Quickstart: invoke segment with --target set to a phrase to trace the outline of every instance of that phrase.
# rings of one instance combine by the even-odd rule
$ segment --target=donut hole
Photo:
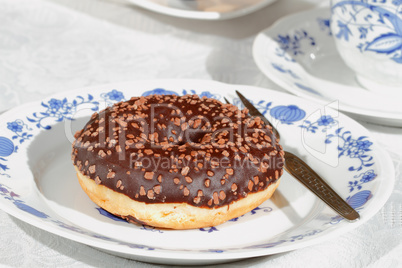
[[[187,130],[184,135],[183,144],[187,144],[185,143],[191,144],[200,145],[204,145],[206,144],[205,139],[210,133],[210,132],[195,130]]]

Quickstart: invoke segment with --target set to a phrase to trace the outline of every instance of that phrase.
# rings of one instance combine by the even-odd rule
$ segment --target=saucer
[[[296,95],[328,106],[335,107],[353,117],[360,120],[385,125],[402,127],[402,105],[397,97],[370,91],[362,87],[358,82],[354,73],[342,60],[336,48],[330,28],[330,10],[326,8],[320,8],[299,13],[282,18],[271,27],[258,34],[254,42],[253,49],[254,60],[262,72],[274,82],[288,91]]]
[[[208,0],[127,0],[131,3],[152,11],[163,14],[178,17],[194,19],[209,20],[222,20],[234,18],[246,15],[256,11],[276,1],[277,0],[222,0],[218,1]]]

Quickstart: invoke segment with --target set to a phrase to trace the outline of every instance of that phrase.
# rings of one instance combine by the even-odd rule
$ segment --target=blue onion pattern
[[[342,14],[347,15],[342,21],[338,19],[336,22],[332,22],[336,29],[335,38],[349,42],[349,38],[358,31],[360,42],[356,46],[362,54],[365,51],[371,51],[380,54],[389,55],[390,59],[399,64],[402,64],[402,19],[400,15],[400,9],[402,5],[400,1],[391,1],[383,0],[381,4],[386,4],[386,8],[376,5],[375,0],[372,4],[365,1],[341,1],[332,5],[332,12],[342,12]],[[364,10],[371,10],[375,15],[365,15]],[[364,16],[361,23],[357,17]]]
[[[364,205],[372,196],[371,191],[367,190],[363,190],[355,194],[351,197],[347,199],[347,203],[353,208],[355,209],[360,207]]]
[[[23,126],[23,125],[18,123],[17,121],[12,121],[14,122],[8,122],[7,124],[7,128],[13,132],[22,132]]]
[[[7,157],[14,153],[15,152],[17,152],[18,147],[16,146],[14,146],[13,142],[9,139],[5,137],[0,136],[0,171],[4,171],[8,170],[10,168],[5,164],[1,162],[5,162],[8,160],[4,157]],[[9,175],[5,173],[2,173],[0,172],[0,175],[5,175],[3,176],[9,177]]]
[[[35,216],[40,218],[45,219],[49,217],[48,215],[26,204],[22,201],[18,200],[13,202],[15,206],[19,208],[19,209],[31,214]]]
[[[9,139],[5,137],[0,136],[0,157],[7,157],[11,155],[15,150],[15,147],[12,141]]]
[[[302,47],[303,42],[307,42],[311,46],[315,46],[316,42],[314,38],[309,35],[305,30],[298,30],[291,34],[287,34],[283,35],[279,34],[274,40],[278,43],[279,48],[276,51],[276,55],[283,58],[288,61],[294,62],[295,60],[291,56],[297,56],[300,54],[304,54]]]
[[[198,93],[194,90],[189,90],[183,89],[181,95],[192,94],[197,94],[200,98],[205,97],[217,99],[221,99],[220,95],[216,94],[214,94],[208,91],[204,91],[200,93]],[[158,95],[180,95],[176,92],[171,90],[167,90],[162,88],[155,88],[157,89],[150,90],[143,93],[142,96],[147,96],[155,94]]]
[[[125,100],[125,98],[122,92],[120,91],[115,90],[117,89],[113,89],[113,90],[105,94],[105,97],[113,101],[117,101],[116,102],[120,101]]]
[[[317,95],[322,96],[322,94],[312,88],[300,83],[296,82],[295,81],[294,85],[303,90],[314,94]]]
[[[330,19],[327,19],[317,18],[317,21],[320,28],[320,30],[325,31],[326,31],[329,36],[332,36],[332,32],[330,26]]]
[[[282,244],[286,242],[291,243],[297,241],[302,240],[308,237],[314,236],[317,234],[321,233],[323,231],[316,229],[318,230],[315,230],[309,231],[304,234],[297,235],[293,236],[288,239],[283,239],[275,242],[271,242],[263,244],[255,245],[247,247],[245,248],[271,248]]]
[[[199,230],[203,232],[211,233],[216,231],[220,231],[215,227],[210,227],[206,228],[200,228]]]
[[[264,115],[270,110],[272,103],[273,102],[266,102],[265,100],[261,100],[257,102],[252,101],[254,100],[249,99],[250,103],[255,107]],[[234,98],[233,101],[233,105],[238,106],[242,109],[244,109],[245,108],[243,104],[239,98]]]
[[[124,101],[126,100],[124,95],[122,92],[115,89],[112,90],[112,91],[105,93],[100,94],[100,97],[106,101],[107,106],[111,106],[112,104],[117,102]]]
[[[272,67],[276,70],[280,72],[285,74],[289,74],[293,79],[300,79],[300,77],[294,73],[291,69],[285,69],[282,65],[275,63],[271,63]]]
[[[14,140],[19,140],[19,142],[20,144],[27,140],[28,140],[33,137],[33,134],[31,134],[28,132],[33,130],[22,120],[18,119],[17,120],[10,122],[7,123],[7,128],[15,134],[12,138]]]
[[[102,208],[98,207],[96,207],[96,210],[98,210],[98,212],[102,215],[111,219],[115,221],[119,221],[126,222],[125,220],[110,213]]]
[[[163,233],[163,231],[155,227],[146,225],[141,225],[143,226],[139,229],[142,230],[148,231],[152,232]]]
[[[346,131],[342,132],[343,128],[338,128],[335,132],[335,134],[331,134],[327,135],[325,142],[327,144],[331,143],[333,138],[337,138],[340,140],[340,144],[338,147],[339,154],[338,157],[346,156],[350,158],[356,159],[360,161],[360,165],[356,166],[350,166],[348,170],[351,171],[360,171],[366,167],[370,167],[374,164],[373,159],[374,158],[367,153],[371,151],[371,147],[374,143],[368,140],[366,136],[362,136],[356,139],[352,138],[351,131]]]
[[[316,121],[312,122],[308,120],[304,120],[303,124],[298,127],[300,127],[304,129],[308,132],[315,133],[320,129],[321,132],[326,132],[331,128],[337,125],[338,125],[338,121],[334,119],[331,115],[323,115]]]
[[[81,96],[77,96],[72,102],[68,102],[67,98],[62,99],[58,99],[52,98],[47,103],[43,102],[41,104],[46,110],[42,112],[37,112],[33,113],[33,117],[27,117],[27,120],[32,123],[36,123],[36,128],[42,128],[46,130],[52,129],[51,128],[50,124],[45,123],[47,119],[52,119],[56,122],[61,122],[65,120],[74,120],[73,117],[79,106],[86,105],[92,106],[91,111],[99,111],[99,102],[94,100],[94,97],[89,93],[87,99]]]
[[[273,209],[270,207],[256,207],[256,208],[250,211],[250,215],[254,215],[258,213],[259,212],[263,212],[268,213],[272,211]],[[235,222],[239,220],[239,218],[243,217],[247,214],[245,214],[239,217],[234,218],[228,221],[230,221]]]
[[[0,184],[0,196],[2,196],[6,199],[10,200],[15,206],[21,210],[31,214],[37,217],[44,219],[48,218],[49,216],[42,212],[37,210],[34,208],[28,205],[23,201],[18,199],[20,196],[12,191],[11,189],[4,185]]]
[[[161,88],[155,88],[157,89],[150,90],[143,93],[142,96],[147,96],[156,94],[157,95],[179,95],[179,94],[173,91],[168,90]]]
[[[360,178],[360,180],[349,181],[349,185],[348,186],[350,190],[350,192],[353,192],[355,189],[360,190],[362,189],[364,184],[370,182],[376,178],[377,176],[373,169],[371,169],[358,175],[354,176],[354,178]]]
[[[182,95],[191,94],[198,94],[198,95],[200,98],[205,97],[216,99],[221,99],[221,96],[219,94],[215,94],[208,91],[204,91],[200,93],[198,93],[194,90],[189,90],[183,89],[182,94]]]
[[[293,124],[293,123],[301,120],[306,116],[306,112],[295,105],[291,105],[285,106],[281,105],[283,106],[277,106],[270,110],[270,115],[274,118],[285,124]]]

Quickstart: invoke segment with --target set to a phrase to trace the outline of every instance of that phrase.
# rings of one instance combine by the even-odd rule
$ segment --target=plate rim
[[[250,6],[233,11],[229,12],[198,11],[196,10],[183,10],[167,6],[163,6],[156,3],[151,2],[147,0],[126,0],[130,3],[151,11],[166,15],[177,17],[190,19],[207,20],[224,20],[231,19],[239,17],[250,14],[271,4],[278,0],[263,0],[260,2]]]
[[[387,170],[391,175],[392,181],[387,187],[381,202],[376,204],[376,208],[372,209],[372,213],[367,219],[352,223],[334,230],[315,239],[302,240],[298,243],[276,248],[261,248],[250,250],[243,250],[227,251],[220,254],[209,252],[188,252],[167,250],[157,251],[159,256],[155,256],[153,252],[149,252],[142,249],[137,249],[127,248],[108,243],[104,246],[95,245],[100,242],[93,239],[93,238],[69,231],[67,232],[59,227],[51,224],[45,224],[40,220],[26,213],[21,213],[4,202],[0,202],[0,209],[13,216],[38,228],[76,242],[117,253],[121,253],[128,254],[134,257],[164,258],[177,261],[178,257],[174,253],[181,255],[179,259],[188,261],[193,260],[197,261],[204,260],[237,260],[245,258],[269,255],[292,250],[316,244],[334,237],[348,232],[363,224],[378,212],[388,199],[391,194],[394,183],[394,167],[391,159],[388,153],[383,149],[376,145],[376,152],[383,157],[378,157],[378,162],[383,162],[388,165]],[[184,82],[196,85],[200,83],[223,86],[226,88],[241,87],[253,88],[266,91],[268,95],[270,92],[280,96],[304,102],[312,102],[296,96],[260,87],[247,85],[235,85],[223,83],[211,80],[187,79],[148,79],[146,80],[137,80],[118,83],[110,83],[96,86],[89,86],[51,95],[41,100],[31,102],[19,105],[0,115],[1,118],[13,113],[15,110],[40,105],[41,101],[60,96],[71,96],[79,92],[89,93],[88,90],[96,88],[112,88],[121,85],[127,85],[147,82],[160,84],[169,83],[180,83]],[[346,119],[347,118],[369,133],[368,130],[353,119],[345,115]],[[371,140],[375,140],[374,136],[370,136]],[[379,166],[383,167],[384,163]]]

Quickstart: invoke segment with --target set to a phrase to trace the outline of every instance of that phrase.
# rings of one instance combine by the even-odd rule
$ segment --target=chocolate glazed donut
[[[192,95],[179,96],[171,95],[152,95],[147,97],[134,97],[128,101],[118,103],[98,113],[94,114],[84,128],[75,135],[76,139],[73,144],[72,159],[82,188],[94,202],[111,213],[131,221],[158,227],[180,229],[198,228],[217,225],[252,210],[270,197],[278,185],[282,171],[284,152],[269,127],[258,118],[249,117],[247,109],[240,110],[235,106],[222,103],[214,99]]]

